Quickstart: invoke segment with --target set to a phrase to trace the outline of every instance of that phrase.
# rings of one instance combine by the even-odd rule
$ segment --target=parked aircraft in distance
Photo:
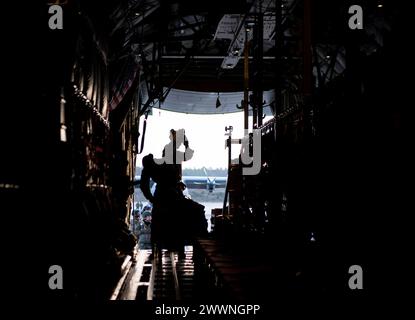
[[[183,176],[182,181],[186,184],[187,188],[192,189],[205,189],[209,191],[209,192],[213,192],[216,188],[224,188],[226,187],[227,177],[218,177],[198,176]],[[136,176],[134,180],[134,186],[138,186],[140,182],[140,176]]]

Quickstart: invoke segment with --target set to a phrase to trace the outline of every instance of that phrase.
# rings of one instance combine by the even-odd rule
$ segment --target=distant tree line
[[[228,170],[224,168],[207,168],[206,170],[209,177],[218,177],[227,176]],[[205,176],[205,173],[203,168],[187,168],[182,170],[184,171],[182,172],[183,176]],[[142,167],[136,167],[136,175],[139,176],[141,175]]]
[[[227,176],[228,170],[223,168],[214,168],[216,169],[211,168],[207,168],[206,171],[208,175],[208,176],[213,177],[211,176],[218,177]],[[183,169],[183,176],[205,176],[205,172],[203,168],[190,168],[192,169],[185,168],[187,169]]]

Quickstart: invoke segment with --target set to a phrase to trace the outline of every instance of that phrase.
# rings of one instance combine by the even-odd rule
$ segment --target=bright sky
[[[141,166],[142,157],[150,153],[152,153],[156,158],[161,157],[162,148],[169,142],[169,130],[184,128],[189,141],[189,145],[194,151],[194,157],[188,161],[183,163],[183,168],[200,168],[204,166],[207,168],[227,168],[228,158],[228,152],[225,148],[225,141],[227,137],[225,134],[225,126],[233,126],[232,138],[239,138],[243,136],[243,112],[214,115],[200,115],[180,113],[156,109],[153,109],[153,115],[148,116],[147,123],[146,140],[142,154],[137,157],[137,165]],[[239,149],[236,145],[233,149],[233,158],[237,157]],[[140,132],[142,132],[143,117],[140,122]],[[265,121],[269,118],[268,116]]]

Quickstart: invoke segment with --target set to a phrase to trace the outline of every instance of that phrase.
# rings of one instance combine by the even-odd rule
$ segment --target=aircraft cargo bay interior
[[[264,0],[195,1],[187,0],[62,0],[44,2],[22,12],[22,23],[12,30],[2,21],[5,47],[3,96],[12,99],[0,109],[2,164],[0,174],[1,211],[5,227],[12,232],[5,239],[8,261],[2,276],[16,291],[34,290],[30,297],[45,296],[46,301],[108,301],[115,300],[192,302],[271,301],[277,296],[293,298],[318,295],[363,296],[383,291],[388,283],[381,276],[404,250],[394,233],[402,220],[407,191],[403,186],[409,161],[407,95],[408,30],[404,24],[404,7],[392,1]],[[19,279],[7,276],[21,270]]]

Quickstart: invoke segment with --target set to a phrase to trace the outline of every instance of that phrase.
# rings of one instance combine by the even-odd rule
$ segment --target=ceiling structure
[[[304,28],[304,1],[296,0],[234,0],[226,1],[212,0],[203,2],[187,0],[126,0],[119,2],[111,14],[110,46],[111,52],[109,59],[112,63],[113,70],[119,70],[126,60],[131,59],[140,66],[140,87],[142,102],[148,108],[159,107],[181,112],[202,113],[219,113],[239,111],[241,93],[244,88],[244,58],[243,53],[245,36],[252,40],[252,32],[245,34],[245,28],[255,27],[257,14],[262,14],[264,19],[262,63],[262,89],[268,92],[263,104],[270,105],[274,104],[272,91],[276,86],[276,74],[283,78],[283,90],[295,92],[300,90],[304,70],[302,40]],[[313,10],[310,24],[312,40],[312,70],[314,86],[321,86],[342,74],[346,67],[345,48],[347,41],[348,2],[335,3],[325,0],[313,1]],[[389,16],[383,13],[383,6],[378,5],[376,1],[363,1],[365,5],[365,27],[362,33],[360,50],[367,55],[375,53],[383,44],[383,35],[387,32]],[[217,92],[223,106],[216,109]],[[249,58],[251,66],[254,59],[253,55],[250,51]],[[227,99],[225,93],[233,93],[234,97]],[[293,101],[290,97],[283,101]],[[281,16],[277,22],[278,11]]]
[[[157,104],[152,108],[157,108],[165,110],[185,113],[200,114],[213,114],[224,113],[241,112],[241,108],[244,92],[223,92],[219,93],[213,92],[201,92],[177,89],[171,89],[165,100],[162,104]],[[274,98],[274,90],[264,91],[264,101],[272,102]],[[264,115],[273,115],[268,104],[264,105]]]

